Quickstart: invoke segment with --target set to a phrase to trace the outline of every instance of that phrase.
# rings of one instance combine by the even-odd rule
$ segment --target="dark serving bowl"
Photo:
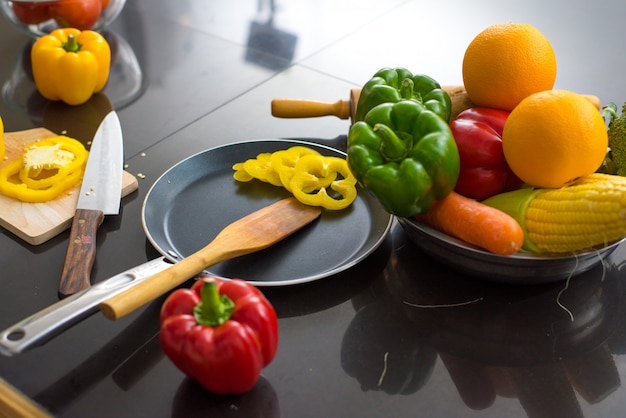
[[[501,256],[488,252],[470,244],[437,231],[411,218],[398,218],[399,223],[412,241],[425,252],[438,261],[454,269],[478,278],[506,283],[525,284],[535,284],[561,281],[582,273],[592,268],[609,256],[624,239],[600,247],[566,255],[541,255],[521,252],[510,256]]]

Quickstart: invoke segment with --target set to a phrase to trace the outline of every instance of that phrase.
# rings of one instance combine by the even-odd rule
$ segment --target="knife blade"
[[[111,111],[103,120],[97,130],[92,141],[90,151],[81,186],[75,214],[72,222],[67,250],[58,289],[61,296],[67,296],[78,292],[90,286],[91,272],[96,256],[96,237],[98,228],[102,224],[105,215],[118,215],[120,206],[123,165],[123,137],[120,123],[116,111]]]

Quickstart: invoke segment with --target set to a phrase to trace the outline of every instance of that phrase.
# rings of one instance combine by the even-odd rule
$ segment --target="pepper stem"
[[[67,51],[68,52],[78,52],[81,48],[81,44],[77,42],[76,36],[73,34],[69,34],[68,37],[67,41],[62,44],[63,49]]]
[[[414,87],[414,83],[412,79],[408,78],[404,78],[401,83],[399,91],[402,98],[405,99],[409,99],[413,98]]]
[[[388,126],[384,124],[379,123],[374,126],[374,132],[378,134],[382,139],[382,143],[380,151],[388,160],[394,161],[398,161],[406,157],[408,151],[412,146],[412,138],[410,135],[400,132],[396,132]]]
[[[221,325],[230,319],[234,308],[234,302],[228,296],[219,294],[217,284],[215,280],[211,278],[205,278],[201,291],[201,301],[194,309],[194,315],[197,323],[203,325],[214,327]]]

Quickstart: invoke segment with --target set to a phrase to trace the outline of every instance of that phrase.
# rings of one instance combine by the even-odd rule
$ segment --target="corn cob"
[[[500,209],[517,219],[525,233],[523,249],[532,252],[567,253],[610,243],[626,236],[626,177],[595,173],[581,178],[571,185],[557,189],[538,189],[528,188],[502,194],[486,199],[483,203]]]

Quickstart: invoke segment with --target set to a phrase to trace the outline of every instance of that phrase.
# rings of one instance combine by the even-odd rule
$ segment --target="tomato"
[[[109,5],[110,1],[111,0],[101,0],[102,7],[102,11],[106,10]]]
[[[17,19],[23,23],[28,24],[38,24],[50,19],[49,10],[49,6],[47,3],[33,2],[12,2],[12,9]]]
[[[82,30],[91,29],[96,23],[102,10],[102,0],[60,0],[50,5],[50,14],[57,22],[60,27],[70,27]]]

